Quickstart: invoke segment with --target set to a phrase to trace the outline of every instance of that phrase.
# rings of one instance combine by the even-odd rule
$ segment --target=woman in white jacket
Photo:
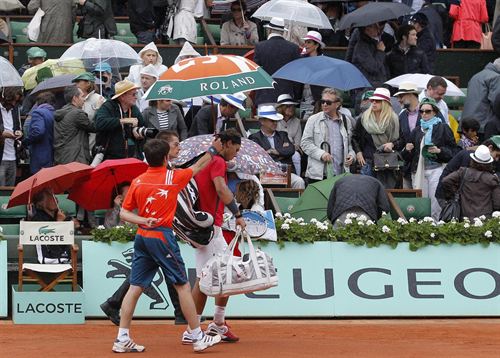
[[[351,145],[351,138],[352,128],[351,121],[344,115],[339,110],[342,104],[341,96],[335,89],[329,88],[325,88],[322,93],[321,105],[323,111],[309,117],[305,126],[301,141],[301,147],[304,153],[308,155],[308,163],[305,176],[309,184],[310,183],[322,180],[331,175],[338,175],[349,171],[349,166],[355,161],[355,153]]]
[[[159,76],[168,69],[167,66],[163,65],[163,60],[154,42],[150,42],[139,51],[139,55],[143,62],[142,64],[134,65],[130,66],[129,75],[125,78],[139,86],[141,86],[141,78],[140,73],[143,68],[151,64],[155,67],[156,72]]]

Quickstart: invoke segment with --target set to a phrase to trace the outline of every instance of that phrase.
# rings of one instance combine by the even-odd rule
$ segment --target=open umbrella
[[[24,9],[26,7],[18,0],[4,0],[0,1],[0,11],[11,11],[20,9]]]
[[[353,27],[361,27],[384,21],[398,18],[409,14],[413,11],[411,7],[401,3],[387,2],[371,2],[342,17],[339,24],[339,29],[344,30]]]
[[[285,22],[297,25],[319,29],[328,29],[332,30],[331,24],[328,18],[320,8],[311,4],[304,0],[272,0],[262,5],[255,13],[251,16],[265,21],[269,21],[274,17],[284,18]]]
[[[55,194],[64,192],[68,190],[80,180],[82,180],[89,175],[93,168],[88,165],[76,162],[65,164],[63,164],[48,168],[43,168],[38,172],[25,180],[16,185],[15,189],[11,195],[7,206],[8,208],[20,205],[30,204],[33,196],[40,191],[46,188],[51,188]]]
[[[30,96],[34,95],[41,92],[46,91],[63,90],[64,88],[73,84],[72,80],[78,76],[74,74],[64,74],[66,75],[61,75],[49,78],[40,83],[30,92]],[[100,79],[96,79],[96,84],[100,84]]]
[[[240,0],[213,0],[212,4],[213,6],[211,12],[213,14],[219,14],[230,13],[231,3]],[[267,0],[246,0],[247,11],[248,10],[252,10],[259,7],[265,3],[269,1]]]
[[[132,47],[124,42],[116,40],[90,38],[88,39],[74,44],[65,51],[61,56],[59,60],[60,64],[64,66],[68,66],[68,61],[79,59],[83,60],[86,66],[92,70],[98,63],[105,62],[113,68],[120,68],[136,64],[142,62],[138,54]]]
[[[112,200],[113,194],[118,185],[123,182],[130,182],[148,169],[148,165],[142,161],[134,158],[127,158],[125,159],[105,160],[92,170],[88,179],[74,186],[70,192],[69,199],[74,201],[87,210],[92,210],[107,209],[112,207]]]
[[[322,221],[327,220],[327,210],[328,200],[332,189],[336,181],[347,175],[351,175],[348,172],[331,178],[314,183],[308,185],[305,190],[291,210],[291,215],[296,218],[302,217],[305,222],[309,222],[312,218]]]
[[[23,73],[22,79],[24,86],[26,90],[30,90],[34,88],[38,85],[37,79],[38,71],[42,69],[48,68],[53,77],[66,74],[71,74],[75,76],[80,74],[86,71],[83,62],[79,59],[74,59],[65,63],[65,65],[63,66],[59,64],[57,59],[50,59],[38,65],[29,68]]]
[[[422,90],[427,88],[427,84],[434,75],[428,74],[424,74],[416,73],[414,74],[407,74],[401,75],[391,79],[385,83],[391,86],[395,87],[399,87],[400,84],[404,82],[410,82],[416,84],[419,89]],[[452,82],[443,77],[447,84],[447,87],[445,95],[448,96],[466,96],[459,87],[458,87]]]
[[[359,70],[359,69],[350,63],[345,61],[326,56],[312,56],[298,59],[288,63],[273,74],[272,77],[313,85],[329,87],[345,90],[349,90],[357,88],[371,87],[370,83]]]
[[[14,66],[6,59],[0,56],[0,87],[23,87],[24,85],[22,80]]]
[[[262,172],[268,172],[281,173],[280,165],[274,161],[266,151],[256,143],[243,137],[242,139],[241,148],[234,160],[232,168],[234,171],[251,174],[258,174]],[[199,135],[186,139],[180,143],[180,151],[179,155],[174,162],[174,164],[179,165],[188,161],[196,157],[206,151],[213,141],[213,135]]]
[[[210,56],[205,56],[183,60],[172,66],[160,76],[157,82],[146,92],[145,97],[148,100],[170,99],[175,100],[180,100],[188,98],[211,95],[230,94],[265,88],[273,88],[273,81],[270,75],[266,73],[263,69],[252,61],[239,56],[229,55],[214,55]]]

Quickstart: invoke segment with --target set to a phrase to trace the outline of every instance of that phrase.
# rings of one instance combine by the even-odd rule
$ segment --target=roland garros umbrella
[[[16,185],[15,189],[11,195],[7,206],[8,208],[31,203],[33,196],[37,193],[46,188],[51,188],[54,194],[61,193],[68,190],[74,185],[89,175],[93,168],[88,165],[76,162],[65,164],[63,164],[48,168],[43,168],[38,172],[25,180]]]
[[[308,185],[305,190],[291,210],[291,215],[296,218],[302,217],[305,222],[309,222],[313,217],[320,221],[323,221],[327,219],[327,210],[328,200],[332,189],[336,181],[347,175],[351,175],[348,172],[331,178],[314,183]]]
[[[282,173],[281,168],[279,164],[275,162],[265,150],[256,143],[243,137],[240,150],[234,160],[232,168],[235,171],[250,174],[258,174],[261,172],[269,172]],[[186,139],[180,143],[180,152],[174,163],[176,165],[180,165],[196,157],[207,150],[214,138],[213,135],[199,135]]]
[[[228,55],[212,55],[183,60],[172,66],[159,77],[158,81],[145,93],[145,100],[158,100],[162,99],[181,100],[188,98],[212,95],[229,94],[267,88],[273,88],[273,79],[263,69],[252,61],[240,56]]]
[[[73,187],[70,191],[69,199],[72,200],[83,207],[87,210],[92,210],[107,209],[112,207],[112,200],[113,194],[120,183],[126,182],[130,182],[148,169],[148,165],[144,162],[134,158],[105,160],[92,170],[87,180],[81,182]]]
[[[342,17],[340,21],[339,28],[341,31],[353,27],[361,27],[370,25],[376,23],[393,19],[396,19],[402,16],[408,15],[413,11],[411,7],[401,3],[387,2],[371,2]]]

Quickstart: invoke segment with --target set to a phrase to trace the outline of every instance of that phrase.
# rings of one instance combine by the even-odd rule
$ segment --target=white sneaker
[[[203,334],[202,338],[197,340],[193,340],[193,348],[195,352],[200,352],[216,344],[221,342],[221,336],[219,335],[209,336],[205,334]]]
[[[118,340],[115,340],[113,346],[112,351],[116,353],[120,353],[139,352],[143,352],[145,351],[145,347],[137,344],[131,339],[127,339],[129,340],[122,342]]]
[[[193,338],[191,333],[186,330],[186,331],[183,332],[181,342],[184,345],[188,345],[193,344]]]

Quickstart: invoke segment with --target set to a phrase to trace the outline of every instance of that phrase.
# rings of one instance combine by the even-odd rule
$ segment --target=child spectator
[[[457,145],[463,149],[474,150],[479,143],[478,132],[480,128],[480,124],[479,121],[473,118],[465,118],[467,119],[462,119],[461,124],[461,138]]]

